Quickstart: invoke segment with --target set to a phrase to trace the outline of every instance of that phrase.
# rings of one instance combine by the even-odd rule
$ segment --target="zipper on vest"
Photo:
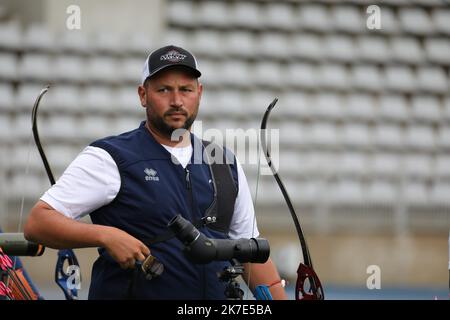
[[[188,190],[191,190],[190,172],[189,169],[185,168],[185,174],[186,172],[185,178],[186,182],[186,186]]]

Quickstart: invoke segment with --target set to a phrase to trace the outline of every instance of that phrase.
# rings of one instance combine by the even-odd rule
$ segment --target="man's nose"
[[[183,103],[181,95],[179,91],[175,90],[174,90],[171,96],[171,102],[170,100],[171,106],[179,108],[183,106]]]

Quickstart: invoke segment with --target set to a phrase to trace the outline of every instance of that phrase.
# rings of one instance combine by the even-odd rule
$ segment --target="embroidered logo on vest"
[[[145,168],[144,173],[146,174],[145,179],[147,181],[159,181],[159,177],[157,175],[157,171],[153,169]]]

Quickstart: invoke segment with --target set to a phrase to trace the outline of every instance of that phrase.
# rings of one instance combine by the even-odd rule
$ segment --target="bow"
[[[266,140],[266,133],[265,131],[270,113],[279,99],[275,98],[265,112],[261,124],[261,129],[260,133],[261,145],[268,164],[288,206],[291,215],[298,235],[302,251],[304,263],[300,262],[297,272],[297,279],[295,291],[295,296],[296,300],[324,300],[324,295],[323,289],[319,279],[313,268],[313,266],[307,243],[292,203],[286,189],[283,184],[278,174],[272,164],[271,158]],[[309,289],[305,287],[309,285]]]
[[[74,286],[70,288],[68,284],[70,281],[71,274],[63,270],[65,262],[70,266],[74,266],[79,269],[79,264],[76,256],[72,249],[64,249],[58,251],[58,257],[55,269],[55,281],[64,293],[66,300],[78,300],[78,289]],[[45,93],[49,90],[49,86],[46,86],[40,93],[36,99],[32,111],[32,129],[34,140],[42,160],[51,185],[55,185],[55,179],[40,141],[37,124],[37,115],[39,104]]]

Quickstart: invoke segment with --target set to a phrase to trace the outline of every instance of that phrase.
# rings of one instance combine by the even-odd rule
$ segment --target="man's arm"
[[[56,249],[71,248],[94,247],[104,247],[113,258],[119,263],[122,268],[133,268],[136,260],[143,261],[151,252],[142,242],[121,230],[113,227],[85,223],[74,220],[65,216],[54,209],[44,201],[38,201],[31,211],[24,229],[24,234],[26,239]]]
[[[267,262],[263,264],[255,263],[248,263],[244,264],[245,271],[243,277],[247,284],[253,293],[257,285],[266,285],[270,286],[269,289],[274,300],[287,300],[287,296],[285,290],[282,286],[281,279],[277,270],[274,264],[270,258],[269,258]]]

